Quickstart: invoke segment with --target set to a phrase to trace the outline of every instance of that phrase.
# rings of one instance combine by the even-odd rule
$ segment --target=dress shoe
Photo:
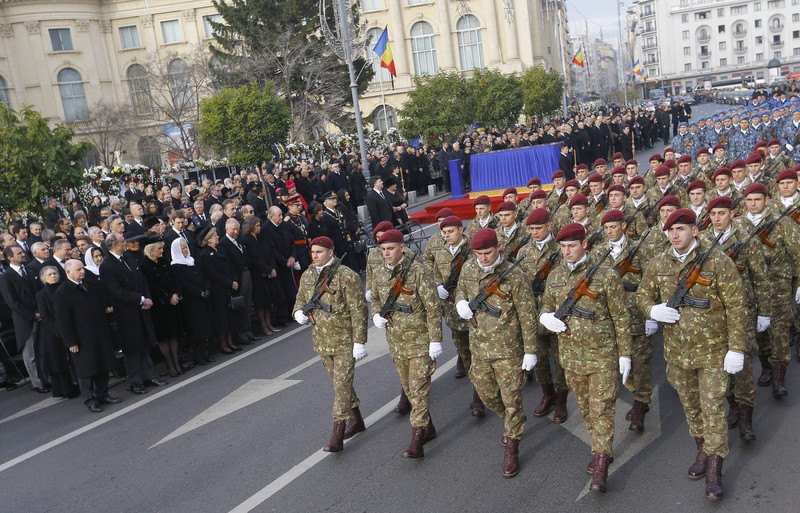
[[[190,370],[195,366],[195,362],[191,361],[187,361],[180,364],[181,371],[186,371]]]
[[[230,348],[235,352],[238,352],[243,350],[243,348],[239,346],[234,346]]]
[[[99,413],[104,411],[102,407],[99,406],[97,402],[93,401],[90,402],[86,404],[87,408],[93,413]]]
[[[132,384],[130,387],[130,392],[134,394],[139,395],[146,394],[147,392],[146,388],[141,384]]]
[[[33,391],[38,392],[36,393],[46,394],[51,392],[50,388],[46,386],[42,386],[40,387],[33,387]]]
[[[269,328],[273,333],[279,333],[282,331],[281,327],[273,326]]]
[[[147,380],[144,382],[144,386],[147,387],[159,387],[164,386],[168,384],[167,381],[159,379],[160,378],[152,378],[154,379]]]
[[[252,332],[248,332],[246,335],[247,340],[253,342],[257,340],[258,338]]]
[[[220,349],[219,352],[226,355],[234,354],[235,352],[234,350],[222,349]]]
[[[101,404],[117,404],[123,401],[121,400],[123,399],[108,395],[98,401]]]

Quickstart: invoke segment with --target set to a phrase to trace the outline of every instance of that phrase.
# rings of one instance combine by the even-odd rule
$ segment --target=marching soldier
[[[600,174],[596,173],[589,176],[589,187],[591,195],[590,199],[590,206],[594,211],[596,215],[598,215],[608,208],[608,197],[605,190],[605,185],[603,181],[603,178]]]
[[[539,320],[543,327],[559,336],[559,353],[567,384],[574,393],[591,439],[592,459],[586,469],[592,476],[591,489],[604,493],[607,488],[608,467],[613,459],[614,422],[618,385],[617,370],[625,383],[631,370],[631,353],[630,314],[626,304],[622,283],[616,273],[606,265],[602,265],[586,251],[586,230],[579,223],[568,223],[556,236],[563,258],[564,263],[553,270],[546,284]],[[584,294],[568,312],[560,312],[562,303],[573,295],[573,290],[579,282],[585,279],[590,270],[595,272],[587,285],[596,295],[596,300]]]
[[[378,241],[385,264],[374,270],[371,288],[373,301],[376,306],[383,305],[373,316],[373,323],[380,329],[386,329],[386,336],[394,366],[400,377],[402,386],[411,404],[410,422],[412,427],[412,437],[408,448],[403,451],[403,457],[414,458],[424,457],[423,444],[437,436],[429,412],[429,395],[432,375],[435,370],[435,361],[442,353],[442,336],[441,315],[435,281],[431,272],[425,266],[406,257],[404,253],[403,234],[395,229],[384,232]],[[394,303],[397,308],[389,311],[384,318],[379,311]]]
[[[497,225],[497,218],[491,213],[491,202],[489,197],[485,195],[481,195],[474,200],[473,203],[476,213],[475,217],[469,224],[466,230],[466,236],[471,237],[479,229],[484,228],[495,229]]]
[[[525,220],[530,212],[533,208],[531,202],[533,193],[541,189],[541,179],[537,177],[533,177],[528,181],[527,186],[529,190],[529,193],[527,197],[519,202],[517,210],[517,219],[520,223],[524,223]]]
[[[497,215],[499,223],[496,230],[501,251],[506,257],[513,259],[526,242],[526,234],[524,230],[520,229],[520,224],[517,220],[516,211],[516,204],[510,201],[505,201],[499,205]]]
[[[713,172],[713,169],[710,162],[710,153],[708,148],[704,147],[699,149],[696,155],[697,162],[693,169],[693,173],[699,178],[705,181],[709,186],[711,183],[711,176]]]
[[[732,173],[730,169],[726,167],[719,167],[714,172],[713,177],[715,186],[708,195],[709,200],[722,196],[729,197],[733,203],[738,203],[733,211],[738,215],[744,211],[744,202],[740,191],[732,186]]]
[[[706,204],[706,185],[705,181],[698,179],[690,183],[687,188],[687,192],[689,197],[689,207],[695,214],[698,223],[698,227],[702,225],[707,215]]]
[[[677,196],[671,195],[667,195],[657,204],[657,208],[659,220],[656,223],[643,248],[641,258],[645,267],[654,258],[660,256],[669,246],[669,241],[663,228],[664,224],[671,214],[680,208],[680,201]]]
[[[353,387],[354,371],[356,360],[366,357],[367,323],[367,310],[359,275],[345,266],[334,256],[334,243],[329,237],[317,237],[311,241],[311,255],[312,265],[302,273],[294,307],[294,318],[300,324],[312,323],[312,336],[314,347],[330,377],[334,389],[333,428],[330,440],[323,450],[327,452],[340,452],[343,448],[343,441],[366,429],[359,408],[359,400]],[[303,310],[319,292],[327,289],[331,289],[316,299],[330,306],[330,312],[317,308],[305,315]],[[326,288],[320,287],[323,282]]]
[[[576,168],[575,174],[575,178],[579,185],[579,193],[583,194],[583,195],[588,197],[590,193],[588,183],[589,173],[589,169],[587,164],[579,164]]]
[[[441,230],[437,230],[436,235],[430,237],[426,246],[426,249],[423,256],[423,263],[431,270],[434,266],[434,261],[433,254],[444,245],[444,237]],[[442,208],[437,212],[436,217],[437,226],[443,219],[455,214],[453,210],[449,208]]]
[[[564,190],[566,181],[564,173],[562,170],[557,170],[550,176],[553,183],[553,187],[547,196],[548,208],[552,214],[559,205],[564,203],[567,199],[565,195],[565,190]]]
[[[777,175],[783,170],[793,167],[793,160],[783,152],[780,140],[776,139],[773,139],[768,142],[768,151],[764,165],[764,173],[770,180],[774,180]]]
[[[566,406],[568,391],[558,353],[558,338],[554,333],[544,330],[539,330],[536,340],[537,365],[533,369],[542,390],[542,399],[532,414],[538,417],[542,417],[548,414],[555,408],[553,421],[560,424],[566,421],[568,414]],[[550,231],[549,215],[546,209],[540,208],[533,210],[526,220],[526,225],[532,241],[521,249],[518,257],[523,259],[520,264],[533,288],[535,306],[538,312],[547,276],[560,258],[559,247]]]
[[[749,121],[746,117],[742,117],[739,122],[739,127],[731,132],[729,137],[728,150],[732,159],[746,159],[754,146],[758,140],[758,135],[750,129]]]
[[[728,167],[730,163],[730,159],[728,158],[725,146],[722,144],[718,144],[713,147],[713,153],[714,155],[710,162],[711,168],[715,170],[721,167]]]
[[[724,403],[729,381],[728,375],[743,371],[745,356],[745,294],[735,264],[718,248],[710,248],[697,239],[696,217],[690,209],[680,209],[671,214],[664,224],[672,248],[660,255],[658,264],[646,268],[637,292],[637,305],[642,315],[664,324],[664,353],[667,364],[668,380],[678,393],[688,421],[690,434],[695,438],[698,456],[687,472],[692,480],[706,476],[706,498],[721,499],[723,495],[721,477],[723,462],[728,453],[727,432]],[[683,295],[683,301],[691,297],[691,302],[678,304],[680,310],[667,305],[679,287],[690,287],[690,282],[680,282],[694,266],[698,266],[699,281]]]
[[[629,236],[637,240],[647,228],[647,223],[644,217],[643,211],[645,207],[640,208],[638,212],[632,204],[626,203],[626,192],[624,187],[620,185],[616,185],[609,188],[607,193],[609,197],[609,210],[621,210],[626,220],[627,225],[626,229]],[[643,178],[639,177],[636,181],[637,184],[644,184]]]
[[[648,208],[654,203],[647,194],[647,189],[645,185],[645,181],[640,177],[636,177],[628,183],[628,191],[630,195],[625,205],[625,210],[626,216],[634,211],[639,210],[638,216],[643,219],[647,226],[651,226],[656,222],[657,216],[655,209],[651,209],[652,214],[647,213]]]
[[[519,442],[524,432],[525,422],[522,399],[524,372],[532,370],[536,364],[536,310],[530,285],[521,269],[513,269],[508,272],[512,265],[500,251],[496,231],[481,228],[471,239],[470,246],[476,257],[467,262],[463,268],[456,291],[456,309],[461,318],[470,321],[470,346],[472,353],[470,377],[484,404],[503,419],[504,427],[502,442],[505,448],[503,475],[508,478],[516,476],[519,470]],[[470,302],[480,298],[482,307],[473,312]],[[498,312],[497,316],[484,312],[484,309]]]
[[[288,213],[285,215],[284,220],[288,225],[292,234],[299,263],[301,272],[308,268],[310,264],[310,251],[308,237],[308,222],[306,218],[302,213],[302,205],[299,195],[294,195],[287,200]]]
[[[747,175],[747,165],[745,160],[736,160],[732,162],[730,167],[732,176],[731,184],[735,189],[741,193],[743,193],[744,189],[752,183]]]

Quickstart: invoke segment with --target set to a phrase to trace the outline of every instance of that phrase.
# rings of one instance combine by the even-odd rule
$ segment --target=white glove
[[[625,384],[628,378],[631,371],[632,365],[631,358],[627,357],[619,357],[619,372],[622,377],[622,383]]]
[[[531,371],[535,366],[538,362],[537,356],[534,354],[525,353],[522,364],[522,369],[525,371]]]
[[[443,285],[438,285],[437,288],[438,295],[441,300],[446,300],[449,296],[450,295]]]
[[[731,374],[735,374],[743,370],[745,357],[742,353],[729,350],[725,355],[724,364],[724,369],[727,373]]]
[[[366,349],[365,344],[358,343],[354,343],[353,349],[352,353],[355,360],[359,360],[364,358],[368,356],[367,350]]]
[[[376,327],[380,329],[385,329],[388,324],[388,320],[382,317],[378,314],[374,314],[373,317],[373,322]]]
[[[543,312],[540,316],[539,320],[542,325],[550,331],[556,333],[560,333],[565,331],[566,327],[565,323],[555,317],[554,313],[550,312]]]
[[[795,298],[795,303],[796,303],[800,304],[800,288],[799,286],[796,290],[794,300]]]
[[[771,317],[757,316],[757,332],[761,333],[765,331],[770,327],[771,323]]]
[[[457,312],[461,318],[467,320],[471,319],[475,315],[472,311],[469,306],[469,302],[465,300],[461,300],[456,304],[456,308]]]
[[[436,360],[442,353],[442,344],[439,342],[430,342],[429,349],[429,355],[432,360]]]
[[[671,324],[677,322],[680,318],[680,313],[676,309],[666,306],[666,303],[662,303],[653,306],[650,311],[650,318],[659,322]]]
[[[790,144],[787,143],[785,146],[790,152],[793,151],[794,151],[794,146]]]
[[[365,293],[365,298],[367,302],[371,302],[372,298],[372,293],[370,289],[367,289]]]
[[[647,337],[651,336],[657,332],[658,328],[658,324],[655,320],[649,319],[648,318],[645,322],[645,334]]]
[[[301,268],[299,262],[296,261],[293,265],[293,269],[296,270],[300,270]]]
[[[303,325],[308,324],[309,320],[307,316],[303,314],[302,310],[297,310],[294,314],[294,318],[299,324]]]

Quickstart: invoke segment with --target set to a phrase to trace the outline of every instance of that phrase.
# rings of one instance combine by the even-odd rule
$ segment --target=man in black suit
[[[125,359],[128,380],[130,384],[130,391],[135,394],[146,394],[145,386],[164,386],[166,382],[155,378],[154,367],[149,355],[150,348],[157,343],[149,310],[153,304],[146,280],[134,262],[130,262],[124,255],[126,246],[123,236],[113,233],[106,238],[106,244],[109,254],[100,266],[100,277],[110,293],[122,349]]]
[[[49,259],[45,260],[44,266],[50,265],[54,266],[58,270],[60,279],[58,283],[62,283],[66,278],[66,273],[64,269],[66,262],[70,257],[72,247],[69,241],[64,239],[60,239],[53,244],[52,249],[52,255]]]
[[[10,227],[10,233],[16,238],[16,244],[25,252],[28,261],[32,260],[32,254],[30,244],[28,240],[29,238],[29,234],[26,226],[21,223],[12,223]]]
[[[108,395],[108,374],[114,363],[113,349],[111,344],[112,336],[105,314],[111,308],[103,302],[103,293],[95,285],[83,281],[85,272],[83,264],[78,260],[72,259],[67,261],[66,268],[67,280],[61,284],[55,294],[54,305],[55,314],[60,336],[71,355],[81,392],[87,407],[93,413],[103,412],[101,405],[118,403],[122,400]]]
[[[224,234],[221,238],[217,250],[229,259],[236,274],[236,282],[240,284],[236,292],[245,299],[245,307],[235,312],[231,323],[238,333],[244,344],[252,344],[256,337],[252,334],[251,327],[252,291],[252,279],[249,269],[249,262],[239,238],[240,223],[235,219],[231,217],[225,221]]]
[[[265,219],[267,207],[265,199],[265,192],[262,186],[257,182],[250,182],[248,185],[250,190],[248,192],[246,196],[247,203],[252,207],[255,215],[259,217],[262,221]]]
[[[31,276],[38,277],[40,270],[46,265],[46,261],[50,258],[50,248],[44,242],[36,242],[31,247],[33,258],[27,263],[26,268]]]
[[[132,203],[129,208],[133,218],[131,222],[124,222],[125,227],[124,232],[134,235],[143,235],[147,229],[143,217],[144,211],[142,206],[137,203]]]
[[[195,233],[197,233],[208,224],[209,220],[208,216],[204,209],[204,205],[202,201],[199,200],[194,202],[193,207],[194,212],[191,217],[191,221],[195,229]]]
[[[269,208],[267,221],[263,226],[259,238],[268,245],[274,256],[278,282],[284,296],[284,300],[278,307],[276,314],[278,325],[285,326],[291,318],[291,309],[294,303],[297,292],[294,274],[296,260],[296,251],[293,237],[288,227],[283,224],[283,216],[280,208],[274,206]]]
[[[223,209],[223,214],[217,222],[215,226],[216,229],[221,240],[225,235],[225,224],[227,220],[235,217],[238,211],[238,205],[236,200],[231,199],[227,199],[222,203]]]
[[[183,238],[187,243],[191,256],[194,257],[196,249],[194,243],[194,235],[186,230],[187,222],[184,212],[180,210],[173,212],[171,226],[167,229],[163,235],[164,249],[164,258],[171,262],[171,246],[173,241],[178,238]]]
[[[41,393],[49,393],[50,389],[46,386],[40,377],[36,362],[37,358],[35,343],[37,333],[35,321],[39,320],[35,298],[36,290],[33,282],[34,278],[27,271],[24,266],[26,259],[25,252],[15,244],[4,247],[3,254],[10,267],[0,279],[0,291],[5,302],[11,309],[17,348],[22,353],[23,361],[31,381],[34,390]]]
[[[342,171],[339,163],[334,161],[331,165],[331,170],[328,176],[331,186],[333,192],[337,192],[340,190],[345,189],[349,190],[350,188],[349,182],[347,178]]]
[[[377,226],[377,224],[383,221],[392,222],[393,216],[393,208],[389,200],[384,191],[384,184],[383,180],[379,175],[370,177],[371,189],[367,194],[365,202],[371,220],[372,226]]]
[[[43,240],[41,236],[43,228],[43,225],[40,221],[34,220],[28,223],[28,238],[27,242],[31,245],[37,242],[42,242]]]
[[[212,185],[209,198],[205,200],[204,205],[204,209],[206,213],[209,213],[211,206],[215,204],[222,204],[223,199],[221,193],[221,186],[217,185]]]
[[[127,189],[124,194],[124,198],[128,204],[137,203],[141,203],[144,198],[144,194],[137,189],[137,183],[131,180],[127,184]]]
[[[558,164],[560,169],[563,171],[567,180],[574,179],[575,175],[574,169],[575,165],[571,148],[565,143],[560,148],[560,152]]]

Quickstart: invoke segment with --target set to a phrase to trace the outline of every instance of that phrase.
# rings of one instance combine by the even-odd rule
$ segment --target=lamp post
[[[623,1],[618,1],[617,4],[618,26],[618,60],[617,58],[619,79],[620,84],[624,97],[625,106],[628,107],[627,89],[623,80],[622,67],[623,52],[622,51],[622,35],[621,12],[621,7],[625,5]]]

